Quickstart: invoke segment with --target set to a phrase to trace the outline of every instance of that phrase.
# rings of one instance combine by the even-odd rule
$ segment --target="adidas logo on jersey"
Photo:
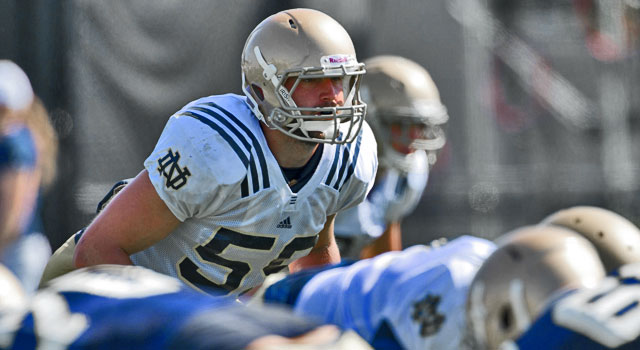
[[[287,218],[281,221],[276,227],[279,228],[285,228],[289,229],[292,228],[291,222],[290,221],[290,217],[287,217]]]

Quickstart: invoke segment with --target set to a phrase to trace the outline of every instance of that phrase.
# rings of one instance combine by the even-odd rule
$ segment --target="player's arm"
[[[359,257],[362,259],[370,258],[389,251],[397,251],[402,250],[402,246],[401,223],[399,219],[388,223],[386,228],[382,235],[378,237],[372,242],[363,248]]]
[[[37,172],[33,170],[9,168],[0,170],[0,247],[5,247],[13,241],[23,230],[29,216],[33,212],[40,183],[40,178]]]
[[[295,272],[309,267],[340,262],[340,254],[334,236],[334,226],[335,214],[327,216],[327,220],[323,228],[319,233],[319,238],[314,247],[307,256],[298,259],[292,262],[289,266],[290,272]]]
[[[177,227],[180,222],[169,209],[157,193],[150,180],[147,171],[143,170],[140,174],[120,192],[94,220],[87,228],[76,246],[74,256],[74,264],[76,268],[100,264],[133,264],[128,256],[150,246],[164,238]]]

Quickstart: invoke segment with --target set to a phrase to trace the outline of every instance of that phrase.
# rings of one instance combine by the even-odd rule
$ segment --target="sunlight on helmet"
[[[295,139],[320,143],[348,143],[353,141],[362,127],[366,111],[366,104],[360,100],[360,77],[365,73],[364,64],[358,62],[351,38],[340,24],[324,13],[309,9],[294,9],[277,13],[267,18],[255,28],[246,41],[241,60],[243,91],[247,98],[247,103],[256,116],[269,127],[280,131]],[[311,106],[301,105],[293,97],[300,86],[315,81],[323,81],[327,79],[341,82],[341,94],[344,100],[334,104],[318,104]]]

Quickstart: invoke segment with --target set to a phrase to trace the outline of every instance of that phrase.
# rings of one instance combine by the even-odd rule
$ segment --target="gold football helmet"
[[[348,143],[354,140],[362,126],[367,106],[360,100],[359,89],[361,76],[365,73],[364,64],[358,62],[352,41],[345,29],[331,17],[319,11],[310,9],[292,9],[277,13],[265,19],[255,28],[246,41],[241,60],[243,91],[254,114],[270,128],[277,129],[293,138],[320,143]],[[298,107],[292,97],[297,86],[302,81],[327,78],[341,79],[345,100],[343,106]],[[290,79],[295,79],[291,88],[287,89],[284,84]]]
[[[496,240],[498,248],[483,264],[471,283],[467,303],[467,320],[471,346],[475,349],[496,349],[504,340],[517,338],[540,313],[550,297],[566,288],[583,287],[592,287],[605,276],[604,268],[593,245],[578,233],[562,227],[537,225],[523,227],[510,232]]]
[[[610,272],[624,264],[636,262],[640,262],[640,230],[632,222],[618,214],[602,208],[590,206],[576,206],[556,212],[544,219],[540,224],[562,226],[573,230],[583,235],[595,246],[602,260],[606,270]]]
[[[380,161],[383,166],[395,168],[407,172],[412,162],[413,150],[426,150],[431,166],[436,162],[436,152],[445,145],[445,136],[442,126],[448,119],[447,109],[441,102],[439,92],[429,73],[422,66],[404,57],[385,55],[371,58],[364,61],[367,68],[367,73],[362,82],[362,96],[368,106],[367,119],[380,145]]]

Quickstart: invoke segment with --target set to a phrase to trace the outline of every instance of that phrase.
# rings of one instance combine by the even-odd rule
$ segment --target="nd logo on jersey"
[[[187,179],[191,174],[187,167],[181,168],[178,163],[180,156],[179,152],[174,152],[169,148],[167,155],[158,159],[159,166],[157,169],[166,179],[165,184],[167,188],[172,188],[177,190],[187,183]]]

